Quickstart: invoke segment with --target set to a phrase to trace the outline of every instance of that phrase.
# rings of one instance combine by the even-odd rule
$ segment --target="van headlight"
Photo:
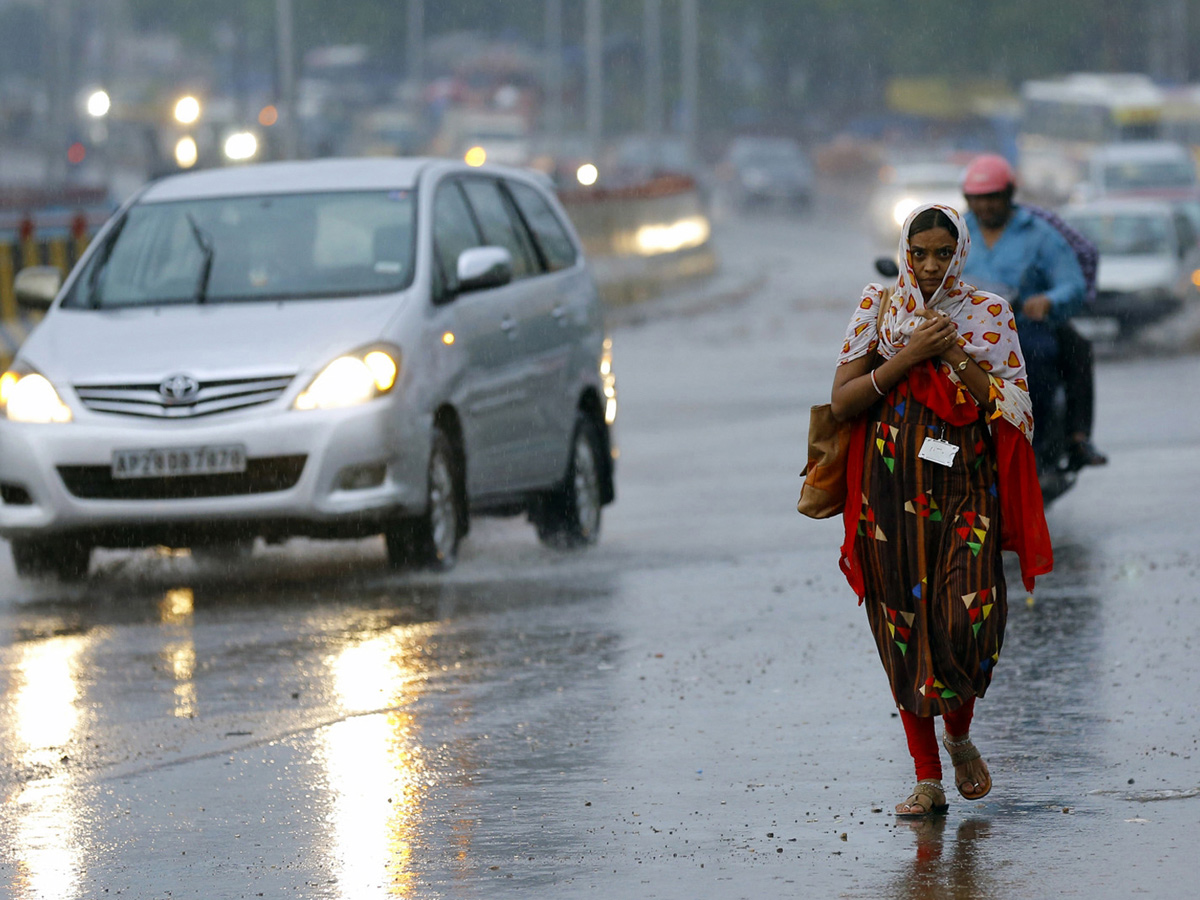
[[[331,361],[296,398],[293,408],[301,410],[344,408],[361,404],[388,393],[395,385],[399,372],[398,353],[377,349],[346,355]]]
[[[37,373],[8,370],[0,377],[0,405],[9,421],[42,424],[71,422],[73,418],[70,408],[66,406],[49,380]]]

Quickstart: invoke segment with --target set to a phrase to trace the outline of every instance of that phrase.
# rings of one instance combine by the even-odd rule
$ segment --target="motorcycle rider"
[[[1008,298],[1016,312],[1018,332],[1027,364],[1035,422],[1050,412],[1055,384],[1061,379],[1066,395],[1066,423],[1068,465],[1071,470],[1108,463],[1091,441],[1094,394],[1094,371],[1090,342],[1071,326],[1069,318],[1080,310],[1087,292],[1087,283],[1072,245],[1046,217],[1052,214],[1013,202],[1017,177],[1004,157],[989,154],[976,158],[965,171],[962,186],[970,213],[964,217],[975,246],[961,274],[971,282],[1010,285],[1018,296]]]

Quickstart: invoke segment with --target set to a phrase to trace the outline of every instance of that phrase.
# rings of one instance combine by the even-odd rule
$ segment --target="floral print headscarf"
[[[899,353],[922,320],[918,310],[931,309],[949,315],[958,329],[958,343],[989,376],[996,413],[1014,425],[1032,442],[1034,423],[1024,360],[1017,334],[1015,319],[1007,299],[980,290],[961,280],[960,274],[971,245],[966,223],[954,208],[938,204],[926,204],[915,209],[904,222],[899,247],[900,271],[895,285],[887,294],[881,284],[868,284],[850,322],[837,364],[841,365],[876,351],[885,361]],[[914,272],[908,235],[913,219],[928,209],[938,209],[953,222],[958,233],[956,249],[942,284],[928,302],[924,300]],[[942,360],[934,360],[940,374],[961,385],[955,370]]]

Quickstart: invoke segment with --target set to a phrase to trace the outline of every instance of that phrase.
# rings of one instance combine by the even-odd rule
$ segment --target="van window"
[[[462,251],[481,245],[481,240],[470,210],[457,183],[444,182],[436,191],[433,216],[433,234],[435,255],[446,287],[453,292],[457,286],[457,260]]]
[[[491,179],[471,178],[462,182],[464,190],[473,208],[487,244],[507,248],[513,257],[513,278],[518,279],[533,274],[538,268],[533,249],[523,226],[501,193],[499,183]]]
[[[564,226],[545,199],[533,187],[510,180],[507,185],[520,211],[533,234],[549,269],[554,271],[572,266],[576,260],[576,250]]]
[[[136,204],[82,269],[64,306],[106,308],[177,303],[268,300],[348,296],[403,290],[412,281],[415,228],[413,194],[411,190],[250,196]]]

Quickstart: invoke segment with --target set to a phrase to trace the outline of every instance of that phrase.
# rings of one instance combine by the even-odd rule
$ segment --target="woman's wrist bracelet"
[[[884,391],[880,388],[876,380],[875,374],[875,370],[873,368],[870,372],[870,379],[874,388],[878,395],[882,397],[886,395]]]

